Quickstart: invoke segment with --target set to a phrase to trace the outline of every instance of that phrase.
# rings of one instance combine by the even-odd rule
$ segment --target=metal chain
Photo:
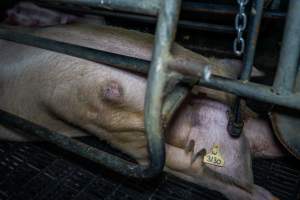
[[[239,5],[239,10],[235,18],[235,28],[237,32],[237,36],[234,41],[233,48],[235,54],[239,56],[243,54],[245,47],[245,41],[243,37],[243,33],[246,28],[247,24],[247,16],[245,12],[245,8],[249,1],[250,0],[237,0],[237,2]]]

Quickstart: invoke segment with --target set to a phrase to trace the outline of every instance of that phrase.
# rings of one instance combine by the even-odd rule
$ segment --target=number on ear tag
[[[214,145],[211,150],[211,152],[205,155],[204,158],[204,163],[205,163],[213,165],[220,167],[223,167],[224,165],[224,160],[221,155],[220,150],[220,149],[219,145]]]

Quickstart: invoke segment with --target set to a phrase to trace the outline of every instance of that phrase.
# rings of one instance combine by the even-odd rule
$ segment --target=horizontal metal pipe
[[[216,32],[229,33],[233,33],[235,32],[234,28],[229,26],[200,22],[191,21],[187,20],[179,20],[178,25],[179,28],[191,29],[196,30],[207,31]],[[157,20],[156,18],[149,16],[143,16],[134,14],[124,13],[117,13],[109,11],[92,11],[93,14],[101,15],[105,16],[114,17],[131,20],[133,21],[147,23],[151,24],[155,24]]]
[[[58,9],[64,11],[72,11],[77,13],[77,14],[81,13],[97,15],[108,17],[118,18],[123,19],[130,20],[136,22],[140,22],[150,24],[156,24],[158,18],[151,16],[139,15],[137,14],[120,12],[116,12],[104,10],[88,9],[89,10],[74,7],[70,7],[54,5],[45,4],[41,4],[41,6],[45,6],[49,8],[53,8]],[[224,25],[208,23],[195,21],[185,20],[179,20],[178,25],[179,28],[191,29],[193,30],[206,31],[215,32],[226,33],[230,34],[235,33],[235,29],[233,27]]]
[[[186,12],[201,13],[213,14],[226,15],[235,16],[238,11],[237,7],[232,5],[220,4],[206,3],[196,2],[184,1],[182,5],[182,10]],[[263,13],[263,17],[269,19],[281,19],[285,17],[287,15],[283,12],[270,10],[267,10],[267,11]]]
[[[0,39],[2,39],[36,47],[57,52],[81,58],[99,63],[105,64],[122,69],[136,72],[144,74],[148,73],[150,62],[145,60],[117,54],[103,51],[95,49],[67,43],[45,38],[24,33],[18,31],[14,28],[0,26]],[[170,60],[169,67],[176,71],[189,75],[198,75],[202,73],[203,66],[199,65],[195,65],[191,62],[183,62],[178,65],[174,60]],[[203,63],[204,66],[207,63]]]
[[[71,4],[75,5],[92,7],[105,9],[112,10],[123,11],[137,13],[151,15],[157,15],[160,7],[160,0],[33,0],[31,1],[37,2],[41,2],[51,4]]]
[[[240,79],[243,80],[249,80],[250,78],[254,61],[255,54],[257,43],[259,33],[264,5],[264,1],[258,0],[254,0],[256,1],[253,1],[250,13],[251,13],[250,17],[250,21],[248,27],[249,32],[248,32],[246,45],[246,49],[243,60],[244,62],[243,70]]]
[[[33,134],[43,139],[51,142],[71,152],[79,155],[89,159],[97,163],[104,165],[104,166],[120,173],[124,175],[127,175],[135,177],[141,174],[141,172],[147,167],[141,167],[134,163],[129,162],[116,156],[113,156],[110,154],[73,139],[53,131],[12,114],[2,110],[0,110],[0,123],[8,127],[15,128],[19,129],[27,133]]]
[[[274,88],[278,93],[283,94],[287,94],[292,92],[295,82],[300,52],[300,0],[290,0],[289,5],[284,34],[281,49],[279,62],[274,83]]]
[[[209,78],[211,79],[206,80],[202,78],[200,79],[199,84],[203,86],[235,94],[241,96],[250,98],[270,103],[288,107],[293,108],[300,109],[300,93],[284,95],[277,95],[273,88],[268,86],[263,85],[249,82],[247,82],[225,78],[223,77],[213,76]]]
[[[121,0],[104,0],[102,5],[98,2],[101,0],[30,0],[38,3],[42,3],[45,5],[49,5],[63,7],[67,4],[74,4],[78,5],[91,6],[95,8],[102,8],[111,10],[124,11],[131,13],[138,13],[144,15],[156,15],[159,8],[159,4],[161,0],[125,0],[127,1]],[[212,14],[227,15],[234,16],[238,11],[236,6],[229,5],[223,4],[219,4],[196,2],[184,1],[182,4],[182,11],[184,12],[201,13]],[[269,19],[282,19],[287,15],[283,12],[279,11],[267,10],[263,15],[264,18]],[[152,11],[155,10],[155,12]]]
[[[147,74],[149,67],[149,61],[147,61],[127,56],[112,53],[98,50],[73,44],[57,41],[50,39],[39,37],[17,31],[13,29],[8,29],[10,28],[0,26],[0,39],[2,39],[36,47],[61,53],[89,60],[95,62],[109,65],[123,69],[145,74]]]
[[[142,172],[147,168],[143,166],[139,167],[134,163],[125,160],[106,152],[90,146],[74,139],[68,137],[56,132],[29,121],[20,117],[0,109],[0,124],[8,127],[20,129],[24,132],[33,134],[45,140],[55,144],[71,152],[79,155],[95,162],[122,174],[128,176],[139,177]],[[176,110],[181,103],[187,93],[187,89],[183,87],[175,87],[179,90],[174,90],[167,99],[168,99],[164,104],[162,114],[163,118],[169,121]]]
[[[123,69],[142,73],[147,74],[149,67],[149,61],[147,61],[130,57],[101,51],[94,49],[52,40],[38,37],[27,34],[20,33],[0,26],[0,38],[20,43],[63,53],[73,56],[109,65]],[[202,80],[201,84],[203,84],[208,87],[211,87],[225,91],[231,92],[238,95],[252,98],[268,102],[282,105],[293,108],[298,108],[300,104],[297,98],[290,103],[281,98],[281,96],[276,95],[272,92],[270,88],[259,84],[255,84],[255,88],[253,89],[251,95],[246,92],[241,91],[241,88],[249,87],[240,81],[236,81],[230,80],[225,79],[225,83],[226,87],[222,87],[222,81],[217,83],[206,83]],[[181,72],[190,76],[197,77],[203,73],[196,68],[188,68],[181,66],[185,69]],[[263,98],[264,94],[260,93],[256,93],[257,88],[261,87],[265,89],[261,89],[266,92],[273,97],[271,98]],[[240,84],[243,87],[238,88]],[[278,97],[280,100],[276,101]],[[181,70],[174,68],[178,71]]]

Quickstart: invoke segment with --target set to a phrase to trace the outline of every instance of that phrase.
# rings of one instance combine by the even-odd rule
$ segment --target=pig
[[[1,62],[0,75],[0,108],[70,137],[84,136],[90,134],[108,142],[114,147],[124,152],[142,164],[148,164],[147,144],[144,131],[144,100],[147,81],[145,77],[105,65],[49,51],[1,40],[0,45],[5,51],[0,51]],[[252,114],[247,115],[244,131],[240,138],[236,139],[230,137],[226,128],[228,120],[227,112],[232,99],[232,95],[218,91],[197,87],[197,95],[191,95],[178,110],[169,125],[165,133],[166,165],[164,170],[186,180],[220,192],[230,200],[245,199],[262,200],[276,199],[273,195],[263,188],[254,184],[251,168],[251,155],[274,157],[282,155],[282,151],[275,144],[271,129],[265,121],[257,118],[253,118]],[[31,34],[129,56],[150,60],[153,41],[153,36],[145,33],[113,27],[79,23],[70,25],[63,25],[31,30]],[[213,74],[236,78],[241,69],[237,66],[225,65],[229,62],[213,58],[207,58],[183,48],[175,43],[172,50],[176,64],[184,60],[202,66],[206,63],[210,63]],[[35,137],[1,126],[0,138],[4,140],[24,141],[35,140]],[[216,145],[224,162],[224,166],[217,166],[204,162],[205,156],[209,154]]]

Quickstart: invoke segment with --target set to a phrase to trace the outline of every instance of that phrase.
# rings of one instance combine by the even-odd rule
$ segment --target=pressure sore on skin
[[[110,80],[110,81],[105,82],[101,89],[101,98],[105,101],[109,103],[118,104],[122,104],[124,97],[124,92],[123,88],[118,82],[114,80]]]

